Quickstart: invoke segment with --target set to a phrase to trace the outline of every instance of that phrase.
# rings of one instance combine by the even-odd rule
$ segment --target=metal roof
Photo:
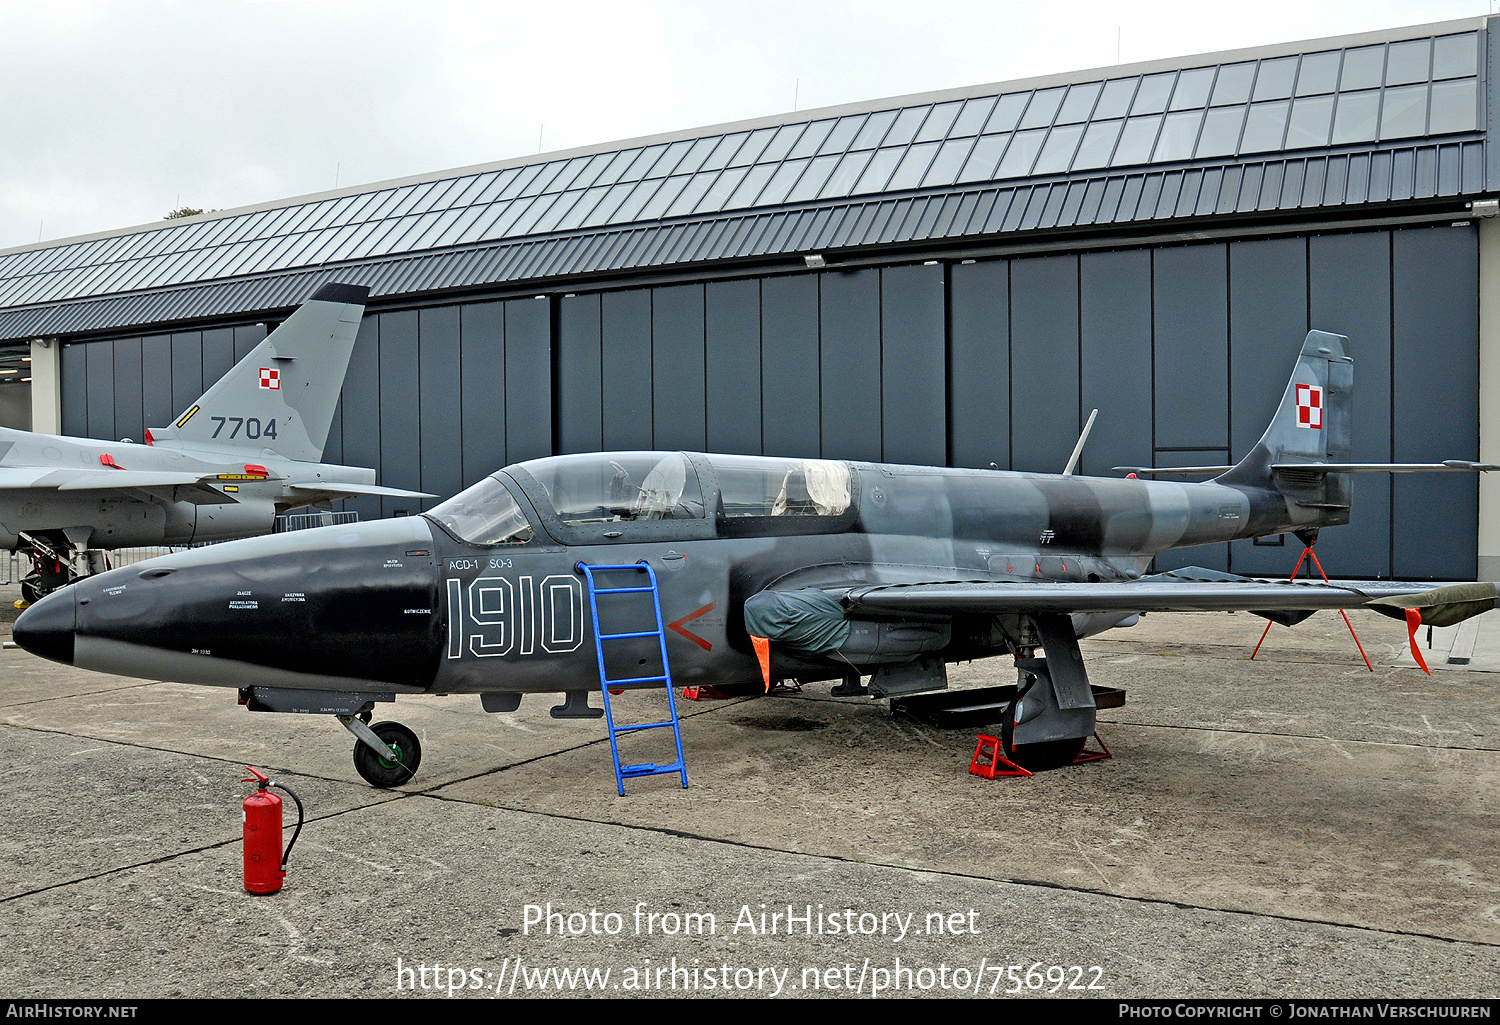
[[[851,105],[406,180],[0,253],[0,338],[87,332],[288,307],[329,278],[369,284],[375,296],[439,291],[641,269],[969,238],[997,239],[1042,231],[1398,202],[1486,192],[1486,18],[1431,26]]]

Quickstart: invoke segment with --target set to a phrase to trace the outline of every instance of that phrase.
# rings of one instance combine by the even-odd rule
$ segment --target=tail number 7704
[[[272,417],[263,424],[259,418],[230,417],[214,416],[210,418],[217,423],[212,438],[217,439],[228,424],[234,424],[230,432],[225,439],[235,439],[243,428],[246,437],[253,440],[263,437],[275,439],[277,435],[276,420]]]

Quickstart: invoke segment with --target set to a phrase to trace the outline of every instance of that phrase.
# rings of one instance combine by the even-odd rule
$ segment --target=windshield
[[[472,544],[489,545],[527,542],[532,538],[532,527],[514,497],[495,477],[487,477],[426,513],[456,537]]]

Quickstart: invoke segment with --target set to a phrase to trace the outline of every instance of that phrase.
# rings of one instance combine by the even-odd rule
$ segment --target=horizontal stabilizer
[[[1418,473],[1441,472],[1486,472],[1500,470],[1500,465],[1461,460],[1446,460],[1435,463],[1335,463],[1305,462],[1301,463],[1277,462],[1271,464],[1271,469],[1279,471],[1301,471],[1335,473]],[[1112,466],[1114,472],[1133,473],[1139,476],[1215,476],[1228,472],[1232,466],[1150,467]]]
[[[1500,470],[1500,464],[1490,464],[1459,460],[1446,460],[1438,463],[1272,463],[1272,470],[1280,470],[1345,473],[1412,473],[1445,472],[1484,472]]]
[[[288,485],[293,490],[324,494],[374,496],[382,497],[427,499],[439,497],[434,494],[407,490],[370,484],[363,484],[336,482],[307,482]]]

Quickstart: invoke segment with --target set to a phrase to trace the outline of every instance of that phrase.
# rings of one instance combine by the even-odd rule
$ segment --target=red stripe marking
[[[702,616],[715,608],[716,603],[712,602],[668,624],[667,627],[680,635],[697,644],[707,651],[712,651],[712,646],[710,642],[683,627],[682,624]]]

